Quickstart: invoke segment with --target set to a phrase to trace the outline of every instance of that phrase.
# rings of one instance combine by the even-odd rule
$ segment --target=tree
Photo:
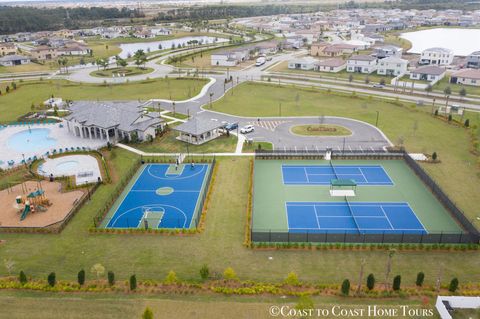
[[[78,284],[81,286],[83,286],[85,282],[85,269],[84,271],[83,269],[79,271],[77,277]]]
[[[136,275],[134,274],[135,275],[131,275],[129,281],[129,286],[131,291],[133,291],[137,288],[137,284]]]
[[[398,275],[394,277],[393,281],[393,285],[392,287],[394,291],[396,291],[400,290],[401,282],[401,277],[402,276]]]
[[[450,283],[448,290],[453,293],[458,289],[459,282],[457,278],[453,278]]]
[[[445,87],[444,91],[443,91],[446,96],[451,95],[451,91],[452,93],[450,86],[446,86],[448,87]]]
[[[423,284],[425,276],[423,272],[419,272],[417,275],[416,282],[416,286],[421,287]]]
[[[373,274],[369,274],[367,277],[367,286],[368,290],[373,290],[375,285],[375,278]]]
[[[166,285],[167,284],[174,284],[179,281],[178,280],[176,273],[174,271],[170,270],[166,277],[164,281]]]
[[[207,265],[205,264],[201,267],[200,272],[200,277],[204,280],[208,279],[209,275],[209,269]]]
[[[427,92],[427,96],[431,91],[432,93],[433,88],[429,83],[425,88],[425,91]]]
[[[287,275],[287,276],[285,280],[284,279],[285,284],[293,286],[297,286],[300,285],[300,282],[296,273],[292,271]]]
[[[15,266],[15,262],[11,259],[4,259],[4,265],[9,275],[13,272]]]
[[[353,76],[351,73],[348,78],[349,82],[352,82],[353,80]]]
[[[152,310],[148,307],[147,307],[142,315],[142,319],[154,319]]]
[[[108,271],[107,276],[109,285],[112,286],[115,284],[115,275],[113,271]]]
[[[21,272],[20,270],[19,277],[19,282],[23,285],[27,283],[27,281],[28,281],[26,276],[23,270]]]
[[[90,271],[96,276],[97,280],[97,282],[100,278],[105,272],[105,267],[99,263],[96,264],[92,266]]]
[[[391,270],[393,256],[394,256],[396,251],[394,249],[390,249],[388,252],[387,262],[386,266],[385,281],[385,290],[388,290],[389,286],[389,277]]]
[[[356,292],[356,294],[359,294],[361,291],[361,287],[363,279],[364,271],[364,267],[366,263],[366,261],[364,258],[361,260],[361,264],[359,278],[358,284]]]
[[[462,99],[467,96],[467,91],[463,86],[459,92],[459,94],[462,98]]]
[[[364,80],[365,82],[365,84],[369,84],[370,82],[370,80],[368,76],[366,76]]]
[[[466,119],[464,123],[464,127],[468,128],[470,123],[469,124],[469,119]]]
[[[452,120],[452,116],[450,113],[448,116],[448,122],[451,122]]]
[[[347,296],[349,295],[350,287],[350,281],[347,279],[345,279],[342,283],[341,287],[341,291],[342,295]]]
[[[314,309],[314,304],[310,296],[308,295],[301,295],[296,305],[295,304],[295,309],[300,310],[310,309]]]
[[[223,275],[224,279],[229,280],[237,280],[238,278],[235,272],[232,267],[227,267],[224,271]]]
[[[48,276],[47,279],[47,283],[48,281],[49,286],[54,287],[56,283],[56,276],[55,272],[51,272]]]
[[[380,85],[384,86],[386,82],[385,83],[385,79],[382,78],[379,83]]]
[[[134,53],[134,57],[133,55],[135,65],[137,65],[137,67],[141,67],[140,66],[145,64],[147,60],[147,57],[144,51],[140,49]]]
[[[432,156],[432,160],[435,161],[436,161],[438,156],[436,152],[433,152]]]

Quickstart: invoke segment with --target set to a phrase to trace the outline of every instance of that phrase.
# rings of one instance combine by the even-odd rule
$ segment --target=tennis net
[[[331,160],[329,162],[334,174],[337,179],[338,179],[338,176],[335,170],[335,166],[334,168],[333,164]]]
[[[347,198],[347,196],[345,196],[345,201],[352,217],[354,221],[358,231],[360,232],[360,228],[354,214],[353,215],[353,211],[349,202]]]

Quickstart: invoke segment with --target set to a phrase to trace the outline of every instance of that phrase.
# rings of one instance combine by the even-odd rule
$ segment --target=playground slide
[[[25,207],[20,218],[20,220],[24,220],[30,211],[31,209],[30,210],[30,205],[25,205]]]

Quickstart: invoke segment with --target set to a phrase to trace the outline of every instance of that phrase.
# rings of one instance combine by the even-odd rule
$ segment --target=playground
[[[15,185],[0,191],[0,227],[45,227],[63,220],[82,196],[84,192],[79,190],[65,193],[61,193],[61,185],[59,182],[33,181],[28,181]]]

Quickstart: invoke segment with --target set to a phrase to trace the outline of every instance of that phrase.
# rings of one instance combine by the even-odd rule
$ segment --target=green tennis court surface
[[[334,173],[328,160],[256,160],[254,174],[254,202],[252,231],[265,232],[315,232],[342,233],[346,232],[373,233],[393,233],[408,230],[412,233],[461,233],[461,228],[449,213],[403,160],[333,160]],[[330,196],[330,186],[326,179],[333,179],[340,173],[359,182],[355,197],[348,197],[347,205],[344,197]],[[341,209],[343,214],[338,215],[335,209]],[[368,218],[358,215],[365,214]]]

